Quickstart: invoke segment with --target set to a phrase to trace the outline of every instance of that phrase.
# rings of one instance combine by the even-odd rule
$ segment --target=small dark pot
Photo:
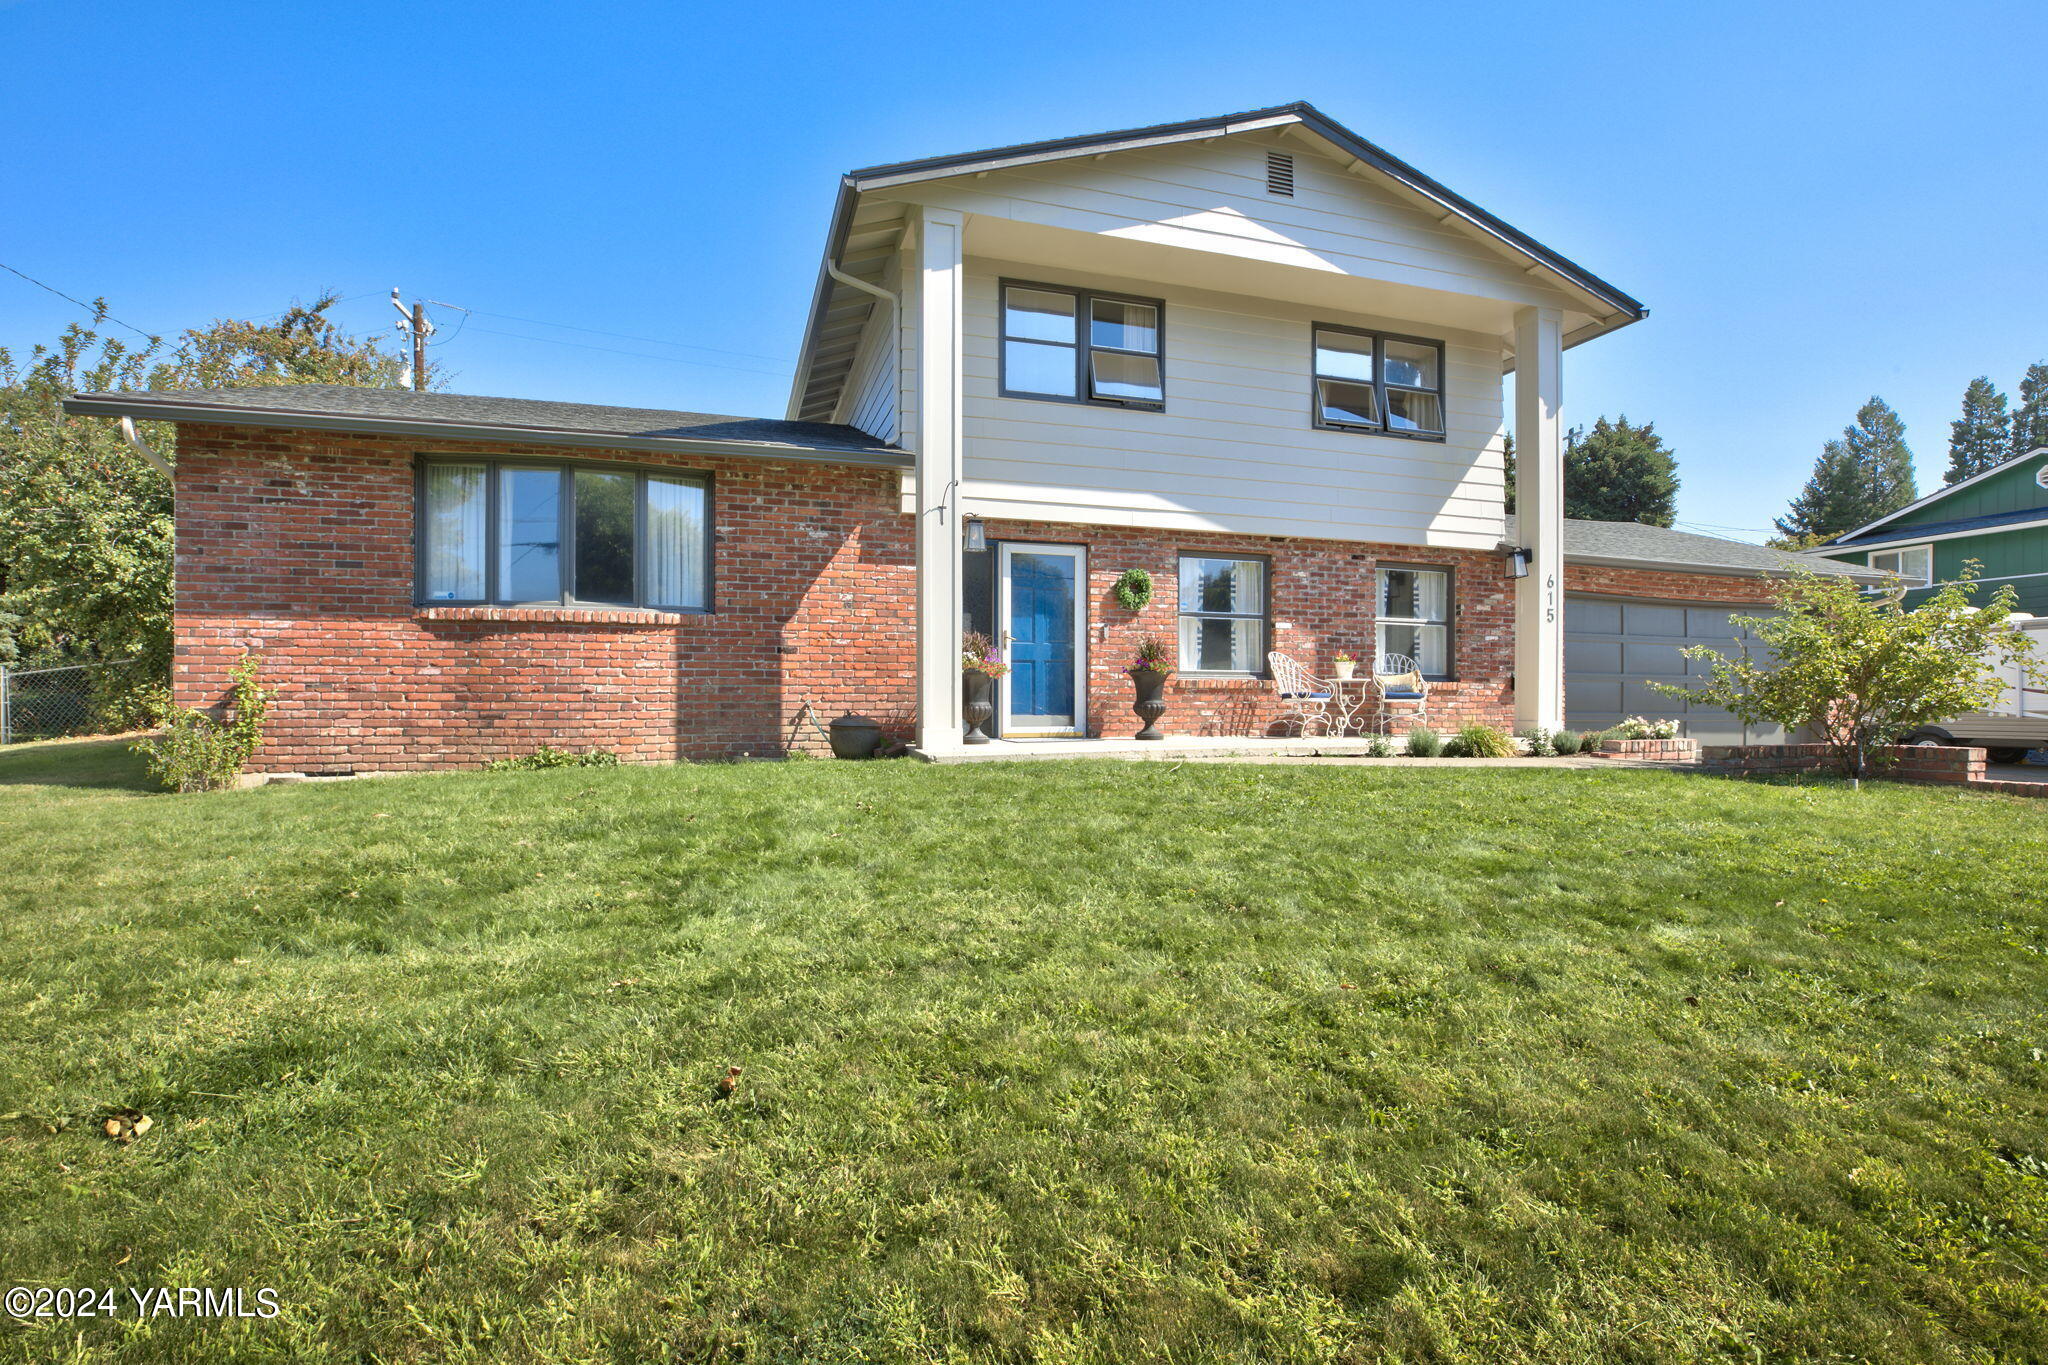
[[[990,743],[990,737],[981,729],[992,718],[994,709],[990,700],[993,679],[987,673],[968,670],[963,672],[964,703],[963,716],[968,725],[962,743],[973,745]]]
[[[835,719],[829,726],[830,744],[835,757],[843,759],[867,759],[873,756],[881,741],[882,729],[878,722],[863,716],[848,714]]]
[[[1133,707],[1134,713],[1146,724],[1134,737],[1140,740],[1162,740],[1166,735],[1156,727],[1167,708],[1163,696],[1163,689],[1169,674],[1161,671],[1144,669],[1129,673],[1136,687],[1137,699]]]

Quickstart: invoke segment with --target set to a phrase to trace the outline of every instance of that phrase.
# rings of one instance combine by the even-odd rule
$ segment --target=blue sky
[[[1802,482],[1818,449],[1876,392],[1904,414],[1925,488],[1937,483],[1963,385],[1986,372],[2010,393],[2023,366],[2048,355],[2048,177],[2041,174],[2039,90],[2048,5],[1976,4],[1221,5],[475,4],[231,5],[0,0],[8,159],[0,260],[79,297],[106,296],[118,318],[169,332],[216,315],[260,316],[330,286],[349,298],[340,316],[363,330],[388,324],[390,287],[478,311],[436,314],[455,390],[779,416],[838,172],[864,164],[1305,99],[1649,303],[1649,320],[1571,353],[1567,416],[1653,419],[1681,457],[1681,522],[1758,538]],[[0,273],[0,346],[48,339],[78,310]]]

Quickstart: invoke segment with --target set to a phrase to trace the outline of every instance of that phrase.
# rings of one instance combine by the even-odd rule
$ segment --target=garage
[[[1785,736],[1778,726],[1748,727],[1724,710],[1696,705],[1658,691],[1652,684],[1696,685],[1706,680],[1711,662],[1686,658],[1682,650],[1702,644],[1730,657],[1740,651],[1741,630],[1730,622],[1733,616],[1758,614],[1760,608],[1704,605],[1566,594],[1566,723],[1571,730],[1603,730],[1632,715],[1679,718],[1682,736],[1709,743],[1780,743]]]

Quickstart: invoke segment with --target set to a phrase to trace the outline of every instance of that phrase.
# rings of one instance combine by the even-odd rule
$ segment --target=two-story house
[[[777,420],[383,390],[284,388],[76,395],[69,412],[178,423],[176,693],[188,705],[217,701],[237,655],[255,649],[282,690],[260,768],[319,772],[460,765],[549,743],[649,760],[821,748],[820,721],[861,711],[936,756],[960,747],[962,632],[987,631],[1015,666],[998,691],[998,731],[1009,739],[1122,733],[1131,723],[1125,665],[1140,638],[1163,637],[1177,654],[1167,725],[1184,733],[1270,734],[1285,715],[1266,662],[1277,651],[1325,673],[1336,653],[1409,655],[1430,678],[1436,723],[1564,724],[1569,642],[1577,724],[1605,724],[1647,692],[1641,680],[1683,672],[1676,645],[1727,638],[1729,610],[1759,601],[1785,555],[1677,532],[1566,523],[1560,509],[1564,353],[1645,316],[1635,299],[1304,104],[1263,111],[870,168],[843,177],[787,415]],[[1131,568],[1151,575],[1152,601],[1128,611],[1113,586]],[[1514,433],[1520,518],[1504,515],[1503,448]]]

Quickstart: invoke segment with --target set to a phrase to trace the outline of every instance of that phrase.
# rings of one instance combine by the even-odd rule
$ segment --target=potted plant
[[[1160,740],[1165,736],[1156,726],[1166,709],[1163,693],[1164,684],[1173,671],[1166,644],[1156,637],[1147,637],[1139,642],[1134,660],[1124,670],[1133,680],[1138,695],[1133,710],[1145,725],[1134,737],[1141,740]]]
[[[1336,677],[1340,680],[1350,680],[1354,677],[1356,666],[1356,661],[1348,652],[1340,651],[1334,655],[1334,666]]]
[[[968,727],[962,743],[976,745],[990,743],[990,737],[981,729],[993,716],[991,693],[993,680],[1008,673],[1011,669],[988,635],[978,632],[969,632],[962,638],[963,715]]]

